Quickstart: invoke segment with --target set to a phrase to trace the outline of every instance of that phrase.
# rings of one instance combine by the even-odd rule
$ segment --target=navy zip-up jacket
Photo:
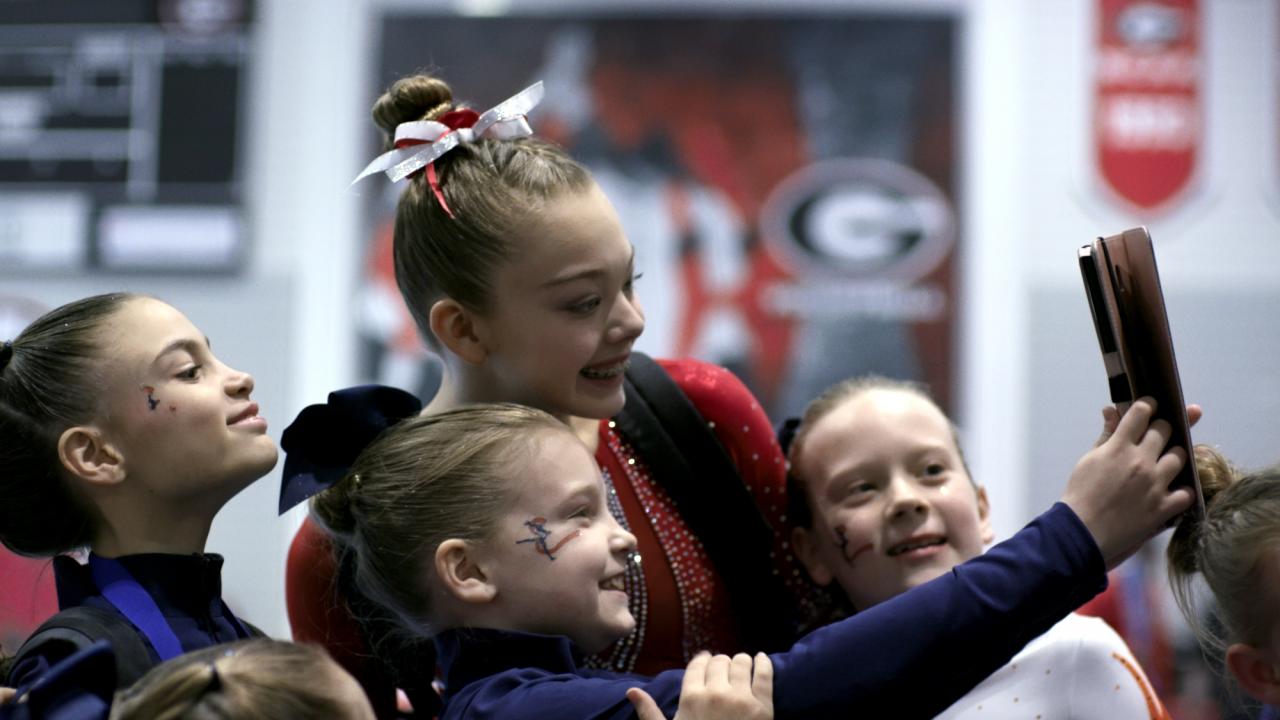
[[[935,716],[1004,664],[1026,644],[1107,586],[1105,562],[1091,535],[1071,509],[1060,502],[1008,540],[934,580],[855,615],[812,632],[786,652],[770,655],[774,668],[774,706],[776,718],[874,717],[927,718]],[[669,717],[676,713],[684,670],[671,670],[650,678],[580,668],[576,649],[567,638],[484,629],[455,629],[435,638],[446,689],[441,720],[487,720],[629,718],[636,716],[624,692],[639,686],[651,695]]]

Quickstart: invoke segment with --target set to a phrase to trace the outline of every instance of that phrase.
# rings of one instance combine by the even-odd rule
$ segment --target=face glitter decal
[[[155,411],[160,402],[158,398],[154,397],[155,388],[147,385],[139,386],[147,395],[147,402],[151,411]]]
[[[843,526],[835,528],[836,539],[835,543],[841,554],[849,564],[853,563],[859,555],[874,548],[870,542],[858,549],[850,556],[847,549],[849,541]]]
[[[552,533],[545,528],[546,519],[542,517],[537,517],[523,523],[535,536],[519,541],[515,544],[534,543],[535,552],[545,555],[551,562],[556,559],[554,555],[562,546],[579,535],[582,530],[576,530],[565,537],[553,546],[548,546],[547,540]]]

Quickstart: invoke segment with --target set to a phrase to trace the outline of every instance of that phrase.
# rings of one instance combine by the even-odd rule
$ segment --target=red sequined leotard
[[[616,671],[650,674],[685,665],[701,649],[730,654],[745,649],[735,622],[726,588],[698,539],[692,535],[667,494],[610,419],[601,422],[596,458],[610,487],[609,503],[614,515],[636,536],[642,561],[627,574],[627,588],[637,628],[601,655],[590,659],[588,664]],[[774,532],[773,562],[797,601],[808,596],[811,590],[791,552],[785,529],[785,461],[767,416],[745,385],[726,369],[696,360],[658,360],[715,432]]]

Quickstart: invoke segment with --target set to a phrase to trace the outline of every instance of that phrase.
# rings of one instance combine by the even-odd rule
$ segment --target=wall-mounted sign
[[[246,0],[160,0],[106,3],[71,0],[56,3],[11,0],[0,4],[0,273],[57,272],[108,270],[232,271],[243,258],[241,97],[249,51],[249,7]]]
[[[1166,210],[1182,199],[1193,184],[1202,151],[1203,119],[1201,80],[1200,17],[1199,0],[1098,0],[1098,21],[1094,119],[1095,154],[1099,176],[1108,193],[1130,209],[1146,216]]]

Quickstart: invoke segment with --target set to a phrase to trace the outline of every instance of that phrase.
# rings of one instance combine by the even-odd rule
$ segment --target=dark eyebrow
[[[199,341],[189,338],[182,338],[169,343],[158,353],[153,361],[153,364],[168,354],[180,350],[184,350],[195,356],[197,350],[206,349],[211,350],[211,343],[208,337],[204,337],[204,344],[203,349]]]
[[[608,269],[604,268],[594,268],[574,273],[566,276],[554,278],[542,284],[542,288],[549,288],[570,283],[577,280],[594,278],[599,277],[606,277],[609,273]],[[633,271],[635,258],[635,249],[632,245],[630,258],[627,265],[629,274]]]

